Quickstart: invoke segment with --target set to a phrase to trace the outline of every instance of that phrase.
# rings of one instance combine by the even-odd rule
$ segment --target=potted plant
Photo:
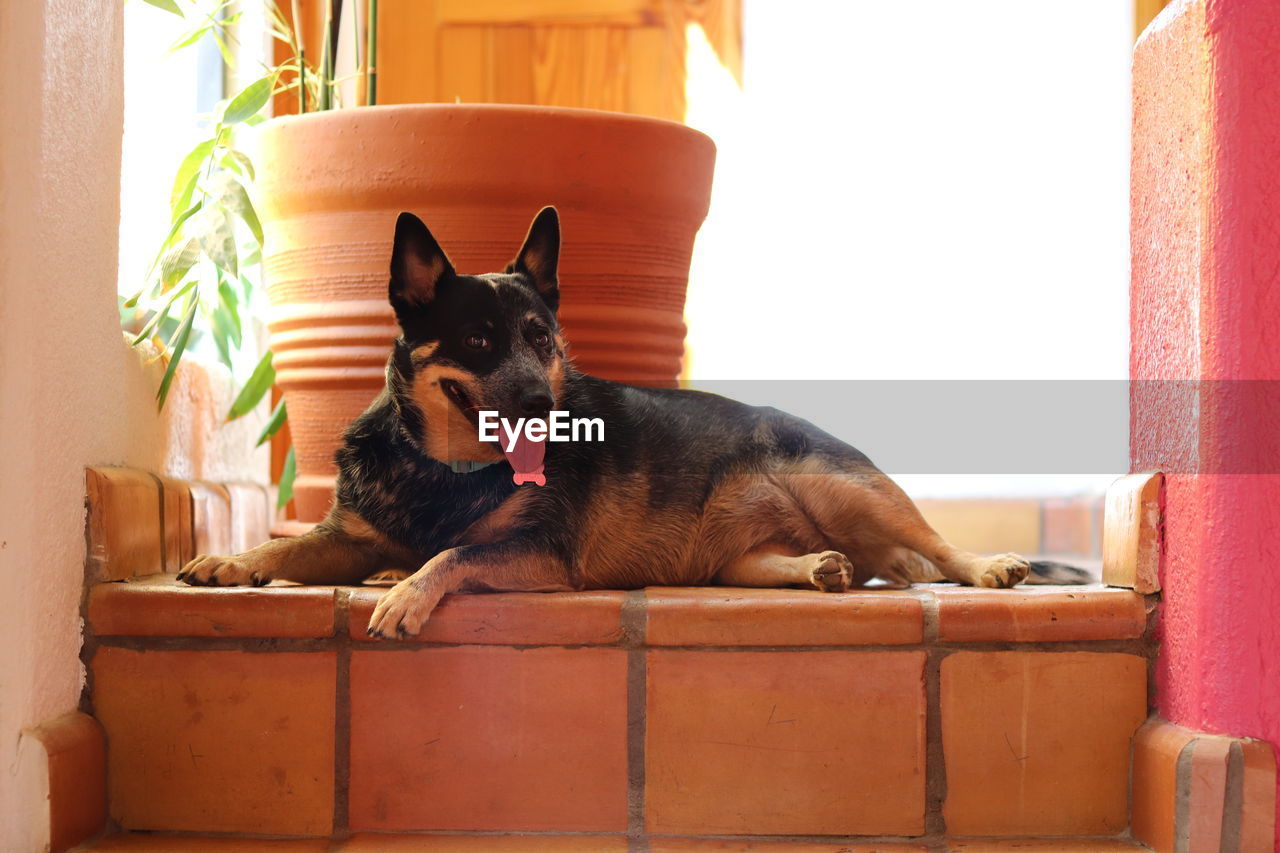
[[[323,46],[321,66],[312,70],[277,11],[277,37],[293,47],[293,57],[228,102],[219,125],[255,125],[247,152],[215,139],[208,155],[229,172],[225,188],[210,180],[211,194],[251,247],[259,244],[270,301],[270,351],[246,386],[246,402],[257,402],[274,381],[285,392],[297,462],[296,496],[299,518],[317,521],[328,509],[335,470],[332,459],[343,429],[382,389],[387,351],[398,330],[386,298],[387,268],[395,218],[406,209],[428,222],[460,272],[500,271],[512,258],[531,215],[549,203],[558,206],[563,224],[560,319],[579,368],[599,376],[647,384],[675,384],[683,355],[683,306],[693,240],[707,210],[715,151],[710,138],[677,123],[627,114],[540,106],[425,104],[332,109],[334,45]],[[184,263],[197,251],[213,262],[218,280],[203,292],[220,293],[233,273],[217,242],[171,236],[158,266],[162,298],[181,292]],[[300,86],[304,114],[260,120],[272,91]],[[365,73],[367,104],[376,103],[376,78]],[[174,187],[195,173],[185,161]],[[363,20],[376,21],[376,5],[371,3]],[[377,43],[368,39],[363,68]]]

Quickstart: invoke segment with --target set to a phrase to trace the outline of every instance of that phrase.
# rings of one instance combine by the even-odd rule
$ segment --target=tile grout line
[[[334,628],[337,637],[335,699],[333,818],[332,834],[335,838],[349,836],[349,782],[351,727],[350,723],[351,705],[350,678],[351,648],[348,627],[350,590],[338,587],[334,591]]]
[[[649,846],[645,834],[645,752],[647,733],[647,665],[645,643],[647,628],[646,595],[643,590],[625,592],[621,612],[622,643],[627,653],[627,824],[626,833],[629,853],[647,853]]]
[[[925,747],[925,799],[924,832],[926,836],[943,837],[947,833],[943,811],[945,803],[947,786],[944,749],[942,741],[940,673],[942,660],[946,656],[932,651],[927,653],[925,663],[924,682],[926,709],[925,724],[926,728]]]
[[[924,674],[925,710],[925,796],[924,830],[927,836],[945,836],[945,820],[942,813],[946,792],[945,758],[942,745],[940,672],[942,660],[946,653],[938,650],[940,602],[932,592],[921,599],[923,641],[926,651]]]
[[[940,633],[939,618],[940,604],[936,596],[931,592],[920,599],[922,618],[922,646],[933,647],[938,645]]]
[[[652,647],[670,651],[820,653],[843,652],[902,652],[921,651],[990,653],[995,652],[1034,652],[1038,653],[1087,652],[1151,656],[1149,647],[1143,639],[1048,642],[949,642],[900,644],[814,645],[739,645],[729,646],[693,644]],[[97,637],[103,645],[142,650],[241,650],[251,652],[319,651],[340,648],[345,642],[341,637],[219,636],[157,636],[137,634],[102,634]],[[522,649],[549,648],[627,648],[626,642],[478,642],[472,638],[449,641],[365,641],[351,637],[350,648],[374,652],[408,651],[481,645]]]
[[[1240,853],[1243,816],[1243,778],[1244,774],[1243,749],[1239,740],[1233,740],[1229,747],[1224,794],[1223,815],[1219,847],[1220,853]]]
[[[157,474],[147,471],[157,488],[158,496],[160,573],[164,574],[169,571],[165,517],[165,491],[163,482]]]
[[[1175,763],[1174,843],[1174,853],[1189,853],[1190,837],[1190,825],[1192,810],[1192,781],[1193,755],[1200,738],[1192,738],[1180,750]]]

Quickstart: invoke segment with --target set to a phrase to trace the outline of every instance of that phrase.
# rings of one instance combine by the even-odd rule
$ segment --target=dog
[[[558,325],[560,225],[555,207],[537,213],[514,260],[501,273],[459,275],[425,224],[410,212],[397,218],[390,269],[389,297],[400,331],[387,361],[385,390],[347,430],[339,452],[335,505],[323,521],[305,536],[268,542],[238,556],[198,556],[181,570],[177,579],[192,585],[263,585],[278,579],[307,584],[356,585],[372,577],[399,581],[379,601],[367,628],[372,637],[393,638],[417,635],[442,597],[452,592],[636,589],[651,585],[810,588],[838,594],[878,577],[899,584],[946,581],[978,587],[1011,587],[1025,580],[1034,566],[1015,553],[981,556],[955,548],[930,527],[907,495],[862,453],[796,416],[698,391],[633,387],[576,371]],[[546,418],[554,409],[601,421],[604,441],[569,443],[486,442],[478,437],[481,412],[496,412],[504,418]],[[1036,565],[1049,581],[1082,582],[1082,571],[1048,563]],[[516,485],[538,465],[542,485]]]

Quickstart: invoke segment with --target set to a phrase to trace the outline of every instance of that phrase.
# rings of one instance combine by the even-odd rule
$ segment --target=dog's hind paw
[[[253,561],[244,559],[244,555],[227,557],[200,555],[188,563],[175,577],[178,581],[197,586],[264,586],[270,582],[270,577],[256,569]]]
[[[1006,588],[1014,586],[1026,579],[1031,567],[1030,563],[1017,554],[1007,553],[983,559],[984,564],[979,568],[973,585],[992,588]]]
[[[845,555],[836,551],[825,551],[811,556],[816,562],[810,573],[810,581],[815,588],[827,592],[843,592],[848,590],[852,582],[853,566]]]

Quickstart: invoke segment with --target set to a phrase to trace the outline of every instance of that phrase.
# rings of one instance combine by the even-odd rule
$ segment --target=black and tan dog
[[[1032,566],[1018,555],[978,556],[951,546],[929,527],[907,495],[861,453],[801,419],[704,393],[631,387],[581,374],[570,365],[557,327],[559,219],[553,207],[539,212],[517,257],[502,274],[459,275],[422,221],[405,212],[396,223],[389,295],[401,330],[388,361],[386,390],[348,429],[340,452],[336,504],[324,522],[303,537],[269,542],[235,557],[197,556],[178,577],[193,585],[266,584],[275,578],[311,584],[356,584],[376,573],[403,579],[377,604],[368,632],[384,638],[417,634],[442,596],[450,592],[634,589],[650,585],[802,586],[838,593],[877,576],[902,583],[947,580],[977,586],[1006,588],[1024,580]],[[517,485],[498,445],[478,440],[476,414],[489,409],[511,418],[545,416],[551,408],[604,421],[604,442],[552,443],[545,447],[546,486]]]

